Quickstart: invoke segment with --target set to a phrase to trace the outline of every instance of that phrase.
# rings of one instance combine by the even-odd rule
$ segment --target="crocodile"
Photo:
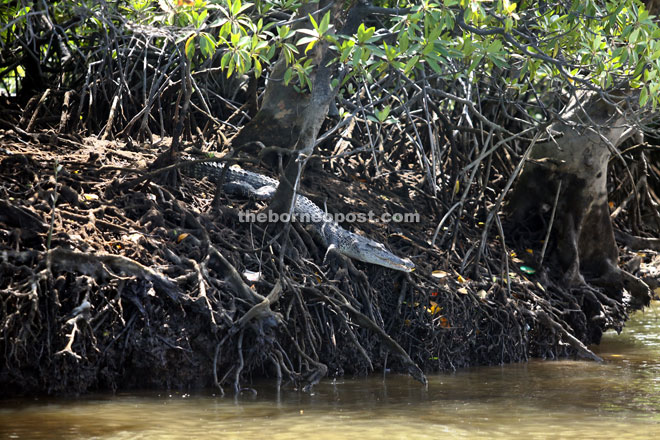
[[[333,250],[350,258],[404,272],[411,272],[416,267],[410,259],[399,257],[388,250],[383,244],[354,233],[345,229],[338,224],[325,212],[308,198],[298,193],[292,213],[297,220],[311,225],[327,249],[326,254]],[[264,200],[270,200],[279,184],[277,180],[261,174],[233,167],[227,167],[223,188],[227,194],[238,194]],[[217,184],[222,177],[225,167],[221,162],[192,160],[185,158],[181,165],[180,169],[183,174],[198,179],[207,178]]]

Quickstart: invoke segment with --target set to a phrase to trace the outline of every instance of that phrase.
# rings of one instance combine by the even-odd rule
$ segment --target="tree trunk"
[[[280,55],[269,76],[261,106],[253,119],[245,125],[232,140],[232,146],[237,147],[252,142],[261,142],[265,145],[286,148],[291,148],[297,140],[300,132],[301,124],[310,100],[309,94],[301,93],[295,90],[293,85],[284,85],[284,75],[288,67],[284,56]],[[301,6],[296,14],[296,18],[302,18],[314,13],[319,9],[319,4],[315,2],[310,2]],[[309,27],[309,20],[300,20],[292,26],[292,30]]]
[[[281,56],[274,68],[267,86],[262,106],[253,120],[244,127],[232,141],[232,145],[239,146],[249,142],[259,141],[266,145],[292,149],[277,190],[269,207],[272,211],[281,213],[289,212],[302,171],[308,159],[313,153],[319,131],[327,115],[329,107],[339,88],[330,86],[334,74],[339,83],[346,72],[338,71],[338,64],[332,61],[336,54],[330,53],[328,43],[323,41],[316,44],[313,49],[315,69],[312,75],[312,94],[304,94],[297,92],[290,86],[285,86],[282,79],[287,68],[285,59]],[[307,3],[300,8],[297,15],[301,17],[321,11],[327,10],[331,15],[331,22],[337,24],[344,13],[342,2],[326,0],[315,3]],[[356,32],[359,25],[370,10],[369,6],[358,2],[347,12],[340,34],[350,35]],[[298,27],[311,26],[308,21],[302,20],[298,23]],[[316,18],[317,22],[322,18],[320,12]]]
[[[537,224],[541,239],[547,231],[550,213],[556,212],[549,248],[548,264],[558,266],[565,287],[588,287],[587,283],[603,288],[609,298],[636,309],[648,304],[651,292],[646,284],[617,266],[618,253],[609,212],[607,185],[607,165],[616,147],[634,133],[615,106],[605,102],[596,95],[585,95],[580,99],[573,99],[563,114],[562,121],[552,125],[549,130],[549,140],[533,146],[529,157],[509,202],[510,217],[514,225],[524,225],[533,229]]]

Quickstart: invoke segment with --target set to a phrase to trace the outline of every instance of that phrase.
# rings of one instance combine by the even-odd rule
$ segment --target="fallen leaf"
[[[181,233],[177,238],[176,242],[179,243],[183,241],[183,240],[191,234],[187,233]]]
[[[432,271],[432,277],[439,278],[439,279],[444,278],[448,276],[448,273],[444,271],[440,270],[436,270]]]
[[[135,233],[131,234],[124,234],[120,237],[123,239],[121,240],[130,241],[134,243],[138,243],[142,235],[138,233]]]
[[[256,272],[248,270],[243,271],[243,275],[245,279],[251,282],[258,282],[261,277],[261,272]]]
[[[434,315],[440,312],[442,309],[436,302],[432,301],[430,301],[431,308],[427,308],[427,311],[433,315]]]
[[[468,294],[468,292],[467,288],[463,287],[462,287],[458,289],[457,292],[462,294],[464,295]]]

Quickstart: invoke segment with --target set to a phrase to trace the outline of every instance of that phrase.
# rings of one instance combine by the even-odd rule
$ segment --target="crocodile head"
[[[386,249],[384,245],[368,238],[352,234],[351,240],[347,240],[343,243],[338,243],[337,247],[340,252],[350,257],[361,261],[386,267],[396,270],[407,272],[411,272],[415,267],[414,263],[408,258],[401,258]]]

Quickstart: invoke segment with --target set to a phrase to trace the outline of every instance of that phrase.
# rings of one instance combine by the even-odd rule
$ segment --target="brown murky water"
[[[260,395],[222,398],[202,393],[197,395],[165,394],[127,394],[96,396],[79,399],[0,400],[0,438],[19,439],[263,439],[366,439],[509,438],[515,435],[524,438],[660,438],[660,303],[636,316],[622,335],[608,334],[597,351],[606,361],[602,364],[578,361],[541,362],[464,370],[453,374],[432,376],[427,390],[405,376],[376,377],[322,382],[311,395],[284,389],[278,396],[270,384],[258,385]]]

